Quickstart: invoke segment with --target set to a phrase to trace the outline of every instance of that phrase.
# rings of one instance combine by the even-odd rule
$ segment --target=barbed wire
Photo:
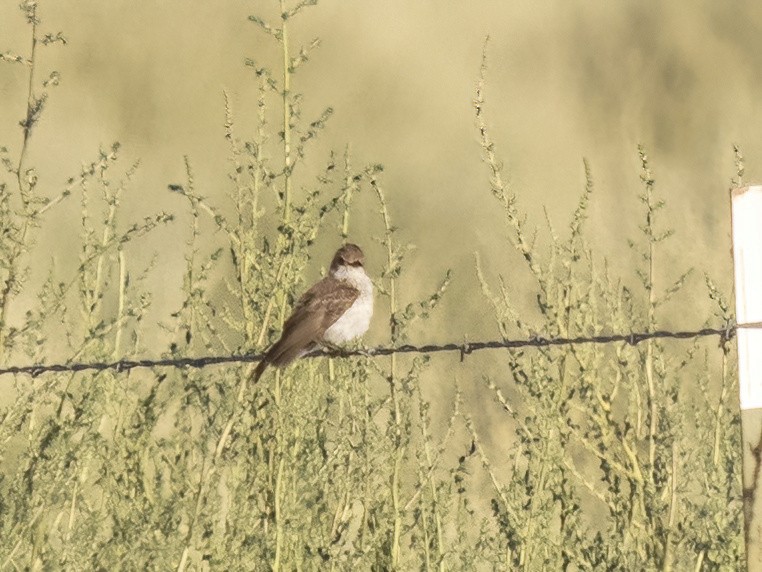
[[[531,347],[541,348],[570,345],[624,343],[634,346],[642,342],[655,339],[671,339],[682,340],[718,336],[721,344],[727,343],[741,328],[761,329],[762,323],[749,323],[739,324],[729,323],[723,328],[705,328],[689,331],[672,331],[660,330],[648,332],[589,336],[543,338],[539,336],[522,339],[419,345],[406,345],[345,350],[314,350],[303,357],[328,357],[343,358],[360,356],[375,357],[409,353],[426,354],[445,352],[459,352],[461,361],[468,355],[476,351],[491,349],[511,349]],[[234,363],[252,363],[262,361],[264,353],[221,356],[177,357],[133,360],[127,359],[110,362],[80,362],[18,366],[0,368],[0,375],[15,374],[25,374],[36,377],[45,373],[96,371],[113,370],[117,372],[126,372],[134,369],[170,367],[177,368],[197,368]]]

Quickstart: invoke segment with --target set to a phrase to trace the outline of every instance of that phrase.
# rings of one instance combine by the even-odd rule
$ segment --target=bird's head
[[[364,255],[361,249],[356,244],[346,244],[337,250],[331,264],[331,272],[333,273],[342,267],[355,268],[363,268],[364,262]]]

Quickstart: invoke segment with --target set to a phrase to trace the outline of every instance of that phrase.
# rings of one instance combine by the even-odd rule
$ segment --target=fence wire
[[[459,352],[462,362],[468,354],[482,350],[528,348],[541,348],[589,344],[606,344],[622,342],[634,346],[644,341],[656,339],[671,339],[682,340],[718,336],[722,345],[728,341],[742,328],[762,328],[762,323],[734,324],[730,323],[723,328],[706,328],[690,331],[669,331],[661,330],[648,332],[590,336],[544,338],[539,336],[523,339],[510,339],[489,341],[418,345],[406,345],[345,350],[314,350],[303,357],[327,357],[344,358],[356,356],[374,357],[408,353],[421,354],[429,354],[443,352]],[[179,357],[134,360],[127,359],[110,362],[76,362],[53,364],[41,364],[0,368],[0,375],[13,374],[26,374],[35,377],[46,373],[96,371],[113,370],[117,372],[124,372],[141,368],[202,368],[210,366],[237,363],[252,363],[262,361],[264,353],[221,356]]]

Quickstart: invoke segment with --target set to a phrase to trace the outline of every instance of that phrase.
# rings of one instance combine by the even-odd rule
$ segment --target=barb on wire
[[[634,346],[644,341],[655,339],[693,339],[702,337],[719,336],[721,343],[726,343],[735,335],[740,328],[762,328],[762,323],[735,324],[729,323],[723,328],[707,328],[691,331],[666,331],[662,330],[649,332],[592,336],[545,338],[537,336],[525,339],[503,340],[476,342],[420,345],[404,345],[393,347],[379,347],[364,349],[342,350],[316,350],[303,357],[334,357],[343,358],[355,356],[375,357],[406,353],[428,354],[443,352],[459,352],[461,361],[468,355],[476,351],[490,349],[504,349],[530,347],[544,347],[589,344],[605,344],[623,342]],[[45,373],[95,371],[114,370],[118,372],[128,372],[132,369],[169,367],[180,368],[203,368],[208,366],[235,363],[251,363],[261,361],[265,354],[243,354],[224,356],[207,356],[195,358],[172,358],[129,360],[105,362],[50,364],[41,364],[0,368],[0,375],[13,374],[26,374],[35,377]]]

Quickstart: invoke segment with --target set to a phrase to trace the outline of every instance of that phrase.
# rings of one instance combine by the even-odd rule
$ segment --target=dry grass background
[[[657,7],[640,3],[574,2],[523,3],[487,2],[417,2],[349,3],[329,0],[295,28],[296,38],[306,41],[318,36],[324,41],[314,61],[297,77],[298,87],[307,94],[305,117],[313,116],[326,104],[337,109],[332,123],[319,143],[323,151],[352,143],[357,163],[380,162],[388,167],[387,185],[408,238],[418,246],[416,262],[436,276],[448,267],[464,268],[453,287],[462,292],[473,291],[472,251],[500,260],[492,234],[500,221],[483,194],[486,177],[475,141],[471,103],[484,35],[492,35],[489,101],[493,132],[529,214],[540,219],[544,207],[559,221],[569,212],[583,183],[581,157],[588,157],[597,180],[592,237],[623,270],[633,267],[624,240],[636,232],[637,143],[643,143],[653,156],[660,183],[670,200],[670,216],[677,231],[674,256],[693,266],[705,260],[723,276],[729,267],[726,187],[732,168],[731,144],[738,143],[747,157],[748,172],[753,178],[761,144],[756,135],[760,111],[755,93],[760,62],[755,37],[762,15],[756,3],[676,2]],[[167,1],[157,5],[87,1],[57,2],[45,8],[49,27],[66,31],[71,45],[46,55],[45,66],[59,70],[64,78],[30,153],[53,180],[63,180],[94,145],[121,141],[127,157],[143,161],[136,184],[142,191],[130,205],[136,211],[150,203],[164,210],[176,209],[178,199],[164,192],[166,183],[183,179],[182,154],[195,160],[198,181],[208,196],[219,194],[226,167],[227,148],[223,136],[223,88],[231,92],[233,107],[243,120],[252,112],[251,77],[240,68],[245,55],[268,61],[276,56],[271,44],[245,21],[252,8],[268,11],[267,3]],[[0,78],[0,118],[7,147],[18,146],[16,122],[23,113],[23,70],[6,68]],[[27,45],[14,1],[0,5],[0,36],[10,48]],[[443,306],[458,318],[454,334],[484,335],[486,315],[460,312],[453,297]],[[170,258],[162,262],[169,270],[155,289],[158,307],[168,307],[179,282],[181,262]],[[65,249],[66,229],[56,229],[55,243]],[[167,228],[161,240],[175,240],[182,230]],[[316,151],[309,157],[316,162],[324,156]]]
[[[515,304],[540,326],[533,279],[516,252],[507,250],[502,217],[489,193],[489,172],[482,163],[472,105],[485,34],[490,34],[487,106],[491,132],[530,225],[544,225],[545,212],[559,227],[566,223],[585,186],[582,156],[588,159],[596,182],[586,234],[597,255],[608,258],[613,274],[633,279],[639,259],[627,245],[642,223],[637,143],[648,149],[661,197],[669,201],[665,216],[677,235],[658,254],[661,269],[696,267],[709,273],[727,294],[731,290],[727,188],[735,172],[732,144],[738,144],[746,157],[747,178],[756,176],[762,145],[757,134],[762,115],[756,92],[761,57],[754,38],[762,22],[762,8],[753,2],[675,2],[658,7],[636,2],[552,2],[544,3],[468,2],[345,2],[327,0],[292,27],[296,45],[318,36],[323,40],[312,62],[295,76],[296,88],[306,94],[303,116],[310,119],[330,104],[336,113],[306,159],[305,171],[318,171],[329,151],[351,143],[354,164],[383,163],[386,195],[401,237],[416,245],[399,286],[410,300],[429,294],[448,268],[454,271],[453,283],[431,320],[412,326],[409,339],[420,343],[495,338],[494,314],[481,294],[473,254],[480,254],[487,279],[493,283],[498,273],[507,276]],[[246,56],[277,69],[278,51],[246,18],[253,12],[271,18],[277,14],[272,3],[235,1],[224,4],[177,0],[150,6],[131,2],[82,0],[42,3],[45,30],[63,30],[70,44],[44,53],[40,70],[59,70],[62,78],[37,129],[29,158],[43,180],[64,182],[96,148],[120,140],[125,163],[142,161],[122,205],[128,219],[163,210],[176,213],[180,222],[157,230],[139,244],[145,262],[157,251],[160,271],[149,275],[144,286],[154,297],[146,324],[165,320],[181,301],[185,259],[166,244],[184,244],[188,234],[187,202],[166,190],[168,183],[185,182],[184,155],[192,161],[197,192],[222,204],[227,182],[229,147],[224,138],[224,89],[229,95],[238,126],[254,125],[256,80],[242,62]],[[478,421],[487,449],[497,450],[507,433],[501,412],[490,410],[476,372],[499,373],[505,367],[499,355],[480,354],[456,370],[467,407],[483,411]],[[80,205],[72,200],[57,211],[56,223],[43,226],[39,248],[41,280],[51,258],[59,268],[75,262],[78,227]],[[22,66],[0,67],[0,143],[18,153],[26,76]],[[661,316],[660,326],[700,327],[712,312],[699,273]],[[455,356],[440,356],[422,376],[421,387],[432,404],[434,427],[444,428],[453,396],[451,377]],[[367,247],[371,272],[381,273],[384,251],[373,243],[379,234],[374,197],[368,189],[355,203],[353,240]],[[15,2],[0,2],[0,49],[25,50],[28,34]],[[305,281],[315,280],[338,238],[330,235],[319,240],[305,269]],[[371,344],[384,342],[387,323],[377,319],[366,341]],[[168,335],[147,327],[147,345],[166,343]],[[222,288],[213,275],[210,287],[222,297]]]

